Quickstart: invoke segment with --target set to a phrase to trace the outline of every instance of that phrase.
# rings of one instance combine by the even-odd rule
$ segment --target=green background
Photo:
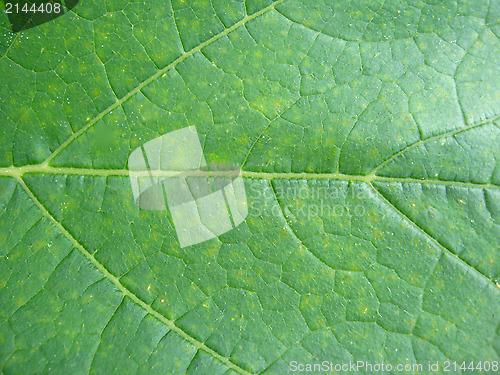
[[[381,0],[179,1],[82,0],[74,9],[56,20],[14,35],[4,13],[0,19],[0,364],[3,374],[163,374],[288,373],[288,363],[369,361],[395,364],[500,360],[500,166],[500,0]],[[232,163],[242,166],[250,210],[245,222],[217,239],[180,249],[168,212],[140,210],[134,203],[127,172],[127,158],[134,149],[161,135],[188,126],[197,126],[207,163]],[[308,211],[322,204],[342,209],[336,214]],[[317,191],[337,192],[336,196],[315,197]],[[296,198],[285,192],[295,190],[310,192]]]

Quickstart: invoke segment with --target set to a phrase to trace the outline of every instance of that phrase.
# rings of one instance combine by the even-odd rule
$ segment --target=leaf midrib
[[[249,178],[258,178],[270,180],[277,179],[322,179],[346,181],[355,181],[369,183],[377,181],[385,182],[408,183],[430,184],[448,186],[454,186],[467,188],[490,189],[500,189],[500,186],[492,183],[480,183],[422,178],[424,179],[378,176],[373,174],[365,175],[351,175],[339,173],[323,173],[265,172],[241,171],[241,176]],[[54,167],[43,164],[37,164],[18,167],[12,167],[0,168],[0,176],[12,177],[19,178],[27,174],[81,175],[82,176],[101,177],[118,176],[129,177],[130,175],[138,177],[143,176],[164,177],[173,176],[179,173],[178,171],[152,171],[136,172],[125,169],[96,169],[65,167]]]

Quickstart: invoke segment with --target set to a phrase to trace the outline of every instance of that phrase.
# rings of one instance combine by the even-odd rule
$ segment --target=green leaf
[[[476,373],[497,373],[493,361],[500,361],[500,121],[500,2],[496,0],[385,0],[326,1],[300,0],[174,1],[87,0],[51,22],[13,34],[5,14],[1,17],[0,60],[0,364],[3,374],[55,374],[167,374],[289,373],[292,364],[368,362],[372,364],[423,364],[404,373],[427,373],[429,363],[440,363],[435,373],[444,373],[445,361],[488,364]],[[231,163],[241,166],[250,210],[244,223],[212,240],[181,249],[168,211],[146,211],[135,206],[126,163],[132,151],[154,138],[188,126],[196,126],[207,163]]]

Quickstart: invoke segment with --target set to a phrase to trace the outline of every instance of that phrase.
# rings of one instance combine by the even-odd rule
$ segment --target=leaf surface
[[[53,21],[13,35],[5,15],[1,18],[0,57],[0,322],[0,366],[4,374],[33,373],[78,374],[137,373],[166,374],[287,373],[291,362],[423,364],[440,362],[439,374],[445,361],[500,361],[500,167],[500,2],[495,0],[423,1],[323,1],[294,0],[137,2],[88,0]],[[180,248],[169,212],[140,210],[134,203],[126,163],[131,151],[158,136],[189,126],[196,126],[207,163],[232,163],[242,167],[249,206],[248,218],[233,230],[207,242]],[[477,373],[497,373],[492,368]]]

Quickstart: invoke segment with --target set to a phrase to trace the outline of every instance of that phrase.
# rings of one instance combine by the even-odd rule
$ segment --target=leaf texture
[[[291,362],[424,364],[439,362],[442,374],[444,361],[500,361],[500,353],[500,53],[500,2],[496,0],[397,0],[314,1],[310,0],[182,1],[87,0],[53,21],[15,34],[10,31],[7,16],[1,17],[0,57],[0,366],[4,374],[229,374],[288,374]],[[207,163],[231,163],[241,166],[249,203],[249,217],[233,230],[206,242],[181,249],[168,211],[143,211],[134,204],[126,165],[130,152],[152,139],[187,126],[196,126]],[[478,373],[497,373],[483,368]]]

